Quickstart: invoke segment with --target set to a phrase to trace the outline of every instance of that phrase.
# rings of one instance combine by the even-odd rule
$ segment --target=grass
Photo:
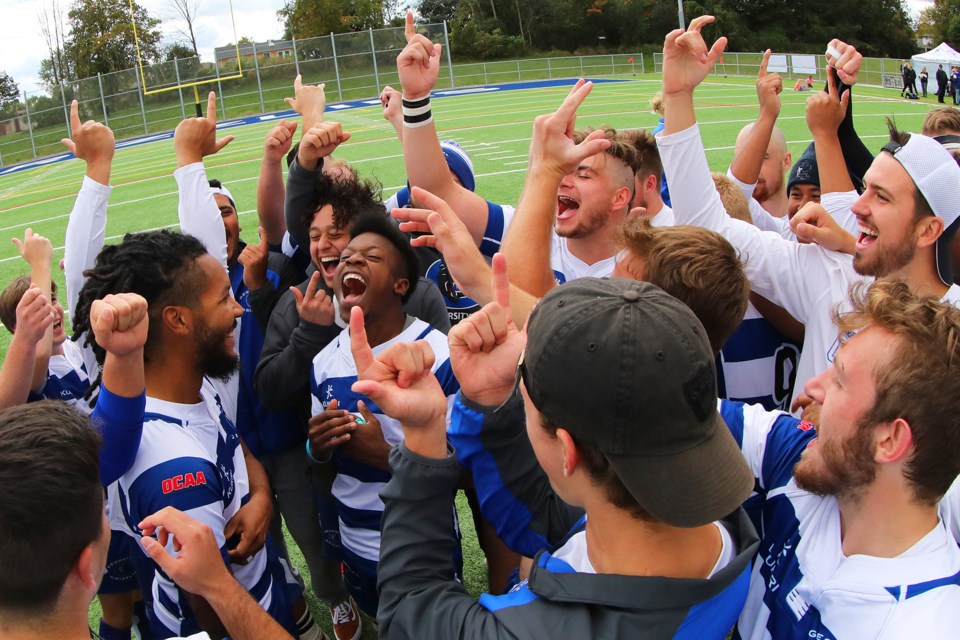
[[[525,173],[532,118],[557,106],[568,90],[562,87],[486,93],[437,99],[433,108],[443,138],[455,138],[471,153],[477,174],[477,191],[494,202],[516,203]],[[177,224],[177,192],[172,173],[176,165],[171,140],[117,150],[111,180],[114,187],[108,210],[107,242],[116,242],[126,232],[173,226]],[[61,258],[66,221],[85,169],[81,160],[71,160],[0,177],[0,234],[20,237],[27,226],[53,240],[55,262]],[[752,80],[715,75],[696,91],[697,113],[712,169],[723,171],[730,162],[737,131],[757,115],[756,98]],[[385,198],[405,184],[402,152],[391,128],[375,107],[329,113],[329,119],[337,118],[354,137],[337,152],[364,175],[377,177],[383,185]],[[235,195],[246,241],[256,239],[255,189],[263,138],[272,125],[264,123],[230,129],[237,140],[206,161],[208,177],[221,179]],[[597,85],[579,113],[578,126],[607,124],[618,128],[653,127],[658,119],[648,108],[648,101],[661,82],[655,75],[641,75],[624,77],[628,82]],[[855,96],[856,127],[870,149],[878,149],[886,137],[884,117],[893,114],[902,128],[918,131],[925,113],[936,104],[934,100],[902,101],[894,90],[858,87]],[[811,139],[804,120],[805,93],[783,92],[780,123],[795,159]],[[476,595],[485,587],[485,570],[465,503],[459,502],[464,538],[465,584]],[[12,243],[0,243],[0,284],[28,271]],[[328,612],[308,593],[315,615],[328,625]],[[305,566],[294,543],[287,540],[296,565]],[[4,332],[0,338],[0,352],[5,352],[10,337]],[[91,611],[91,621],[99,614],[95,604]],[[56,274],[59,286],[64,285],[60,272]],[[369,630],[364,637],[376,637]]]

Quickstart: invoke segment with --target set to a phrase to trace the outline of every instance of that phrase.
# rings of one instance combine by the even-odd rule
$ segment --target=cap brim
[[[946,228],[937,240],[935,245],[936,255],[936,262],[939,277],[946,286],[951,286],[954,284],[953,279],[953,270],[951,244],[960,226],[960,216],[950,226]]]
[[[668,525],[687,528],[701,526],[721,519],[740,507],[754,489],[754,477],[740,449],[719,413],[714,413],[714,432],[710,437],[694,447],[678,454],[668,456],[606,455],[620,479],[645,511],[654,518]]]

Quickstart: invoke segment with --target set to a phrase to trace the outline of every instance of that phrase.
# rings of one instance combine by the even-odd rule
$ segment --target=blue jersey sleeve
[[[740,447],[753,473],[759,487],[765,491],[786,485],[793,476],[793,469],[810,440],[817,436],[813,424],[779,411],[766,411],[761,405],[747,405],[740,402],[723,400],[720,407],[720,413]]]
[[[92,416],[92,425],[99,430],[103,441],[100,457],[100,473],[102,485],[106,486],[114,482],[131,468],[138,452],[142,432],[146,397],[144,392],[133,398],[122,397],[114,394],[101,384],[100,392]]]
[[[488,214],[486,227],[484,231],[483,238],[479,247],[482,254],[488,257],[492,257],[495,253],[499,251],[508,225],[503,206],[487,201]]]

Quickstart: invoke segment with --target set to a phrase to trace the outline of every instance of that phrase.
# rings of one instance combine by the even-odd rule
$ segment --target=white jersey
[[[94,267],[97,256],[104,245],[108,200],[112,190],[110,186],[101,184],[85,176],[69,217],[65,234],[64,253],[64,271],[66,286],[66,295],[62,302],[67,312],[72,312],[76,307],[77,299],[85,280],[83,272]]]
[[[735,177],[729,168],[726,175],[741,189],[747,200],[754,225],[761,229],[775,232],[787,239],[796,241],[796,237],[792,230],[787,216],[777,217],[765,210],[762,205],[752,196],[757,184],[743,183]],[[850,208],[859,195],[856,191],[828,193],[822,195],[821,204],[842,228],[855,236],[859,234],[858,223]]]
[[[552,248],[550,262],[557,283],[561,284],[574,279],[586,277],[609,277],[613,272],[616,262],[616,254],[592,264],[588,264],[575,256],[569,251],[566,238],[559,237],[554,233],[552,237]]]
[[[166,506],[175,507],[195,519],[211,527],[222,554],[228,549],[223,530],[249,496],[249,481],[239,436],[233,423],[225,416],[220,399],[206,378],[201,389],[201,402],[189,406],[147,397],[140,445],[133,466],[108,488],[108,515],[112,530],[124,532],[138,541],[141,535],[138,522]],[[233,576],[269,612],[281,586],[274,583],[268,549],[264,547],[250,558],[246,565],[232,565]],[[156,568],[153,589],[153,608],[158,620],[168,629],[179,634],[192,628],[183,616],[181,606],[184,596],[173,582]],[[176,557],[172,539],[166,549]]]
[[[796,487],[792,469],[814,433],[810,425],[780,412],[766,412],[760,407],[724,403],[723,415],[754,474],[762,502],[762,534],[758,558],[754,565],[747,601],[736,627],[741,637],[752,640],[783,639],[800,640],[932,638],[955,638],[960,627],[960,549],[945,525],[949,520],[948,512],[921,540],[897,558],[880,558],[862,555],[844,556],[842,551],[840,513],[835,498],[815,496]]]
[[[95,389],[91,397],[84,400],[84,396],[99,372],[95,356],[90,348],[84,348],[77,342],[67,339],[62,346],[64,353],[60,355],[51,355],[49,359],[47,377],[43,388],[37,393],[31,392],[29,400],[34,401],[43,398],[62,401],[87,415],[91,414],[96,401],[98,389]]]
[[[652,227],[659,227],[674,226],[676,223],[674,214],[672,208],[664,203],[661,210],[649,220]]]
[[[849,305],[848,294],[851,284],[859,281],[872,282],[872,278],[861,276],[853,269],[853,256],[824,249],[818,245],[787,241],[777,233],[763,231],[752,225],[729,217],[714,186],[697,124],[673,135],[658,135],[658,147],[669,182],[673,185],[672,200],[677,223],[703,227],[720,233],[739,251],[752,290],[783,308],[805,326],[805,338],[797,369],[794,397],[802,390],[806,382],[830,366],[839,344],[838,331],[831,316],[838,304]],[[960,296],[960,288],[953,286],[943,300],[954,304]]]
[[[338,472],[331,491],[336,502],[339,519],[341,542],[345,550],[369,561],[378,562],[380,547],[380,519],[384,506],[379,494],[391,476],[388,471],[363,464],[337,452],[334,457]],[[349,328],[346,328],[314,358],[311,376],[312,414],[316,415],[323,411],[332,400],[337,399],[337,408],[359,415],[358,401],[363,400],[368,409],[379,420],[385,441],[393,447],[403,439],[402,427],[398,421],[386,415],[369,399],[352,391],[351,386],[357,379],[356,366],[351,352]],[[436,356],[432,370],[448,398],[448,414],[459,385],[452,373],[446,336],[421,320],[408,317],[408,324],[398,336],[373,348],[374,355],[378,355],[395,343],[427,340]]]

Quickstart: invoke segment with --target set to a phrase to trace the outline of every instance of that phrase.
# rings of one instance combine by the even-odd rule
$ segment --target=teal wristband
[[[329,461],[331,456],[329,455],[323,460],[318,460],[313,456],[309,438],[307,439],[305,445],[306,453],[309,459],[315,463],[319,464],[323,464]]]

